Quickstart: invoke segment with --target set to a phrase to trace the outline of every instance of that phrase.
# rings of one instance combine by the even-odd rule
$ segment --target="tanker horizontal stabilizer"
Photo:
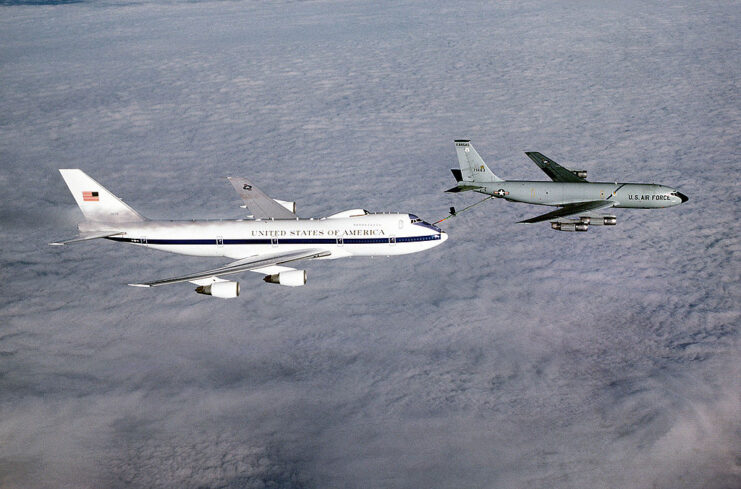
[[[445,191],[445,192],[450,193],[454,193],[468,191],[474,190],[483,188],[481,186],[467,185],[463,185],[459,186],[453,187]]]

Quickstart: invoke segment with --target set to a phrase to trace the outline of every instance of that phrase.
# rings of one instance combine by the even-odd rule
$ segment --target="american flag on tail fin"
[[[99,193],[96,191],[83,191],[82,193],[83,197],[83,201],[88,202],[95,202],[99,201]]]

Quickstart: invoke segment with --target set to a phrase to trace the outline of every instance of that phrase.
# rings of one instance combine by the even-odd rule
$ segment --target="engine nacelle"
[[[588,219],[587,223],[593,225],[602,226],[600,225],[609,226],[616,225],[617,220],[616,216],[606,215],[605,216],[591,217],[581,217],[582,222],[584,222],[584,219]]]
[[[589,229],[589,224],[578,222],[551,222],[552,229],[560,231],[571,232],[585,232]]]
[[[223,281],[219,282],[215,282],[209,285],[196,287],[195,291],[200,294],[221,298],[234,298],[239,296],[240,288],[238,282],[230,281]]]
[[[571,172],[575,175],[580,178],[585,179],[587,178],[587,170],[571,170]]]
[[[265,276],[264,281],[268,283],[273,283],[291,287],[302,286],[306,284],[307,275],[305,270],[291,270],[291,271],[287,271]]]
[[[276,202],[285,208],[289,211],[295,214],[296,212],[296,202],[282,201],[283,200],[274,199]]]

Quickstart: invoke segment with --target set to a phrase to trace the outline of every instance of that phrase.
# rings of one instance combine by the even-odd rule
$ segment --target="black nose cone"
[[[689,200],[688,197],[684,194],[680,192],[677,192],[677,196],[680,198],[682,203],[683,203]]]

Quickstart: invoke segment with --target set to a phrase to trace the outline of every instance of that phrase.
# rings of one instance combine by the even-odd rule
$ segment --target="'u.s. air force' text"
[[[643,201],[652,200],[670,200],[670,196],[661,194],[659,195],[652,194],[648,195],[629,194],[628,197],[629,200],[639,200]]]

